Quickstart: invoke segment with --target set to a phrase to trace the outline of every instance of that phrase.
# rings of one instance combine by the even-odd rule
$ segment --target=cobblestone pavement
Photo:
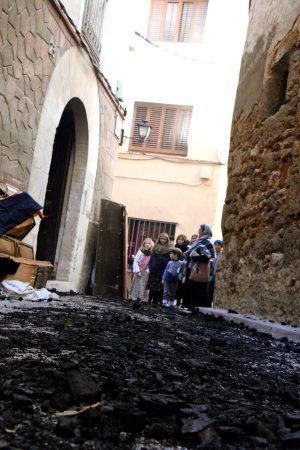
[[[2,382],[0,388],[0,449],[127,449],[214,449],[300,449],[300,344],[272,338],[264,334],[246,329],[243,325],[226,322],[222,319],[200,313],[188,315],[181,312],[143,303],[138,304],[123,300],[75,296],[62,296],[59,300],[37,302],[4,300],[0,301],[0,373]]]

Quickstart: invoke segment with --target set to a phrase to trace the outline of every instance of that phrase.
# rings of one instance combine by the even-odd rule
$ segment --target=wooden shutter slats
[[[187,154],[188,146],[188,135],[192,111],[192,107],[188,106],[167,105],[151,103],[136,103],[135,107],[134,122],[132,128],[132,140],[129,145],[130,150],[153,153],[172,154],[178,154],[183,156]],[[148,120],[151,127],[151,131],[149,136],[142,144],[140,141],[137,124],[141,120]]]
[[[191,32],[191,42],[202,42],[203,38],[206,19],[208,4],[207,2],[200,2],[202,3],[195,4],[194,23]]]
[[[168,2],[167,7],[167,8],[164,27],[164,41],[173,41],[174,39],[176,26],[178,11],[178,3],[174,3]]]
[[[192,0],[188,1],[180,0],[152,0],[147,37],[151,40],[160,41],[158,40],[173,42],[202,42],[208,6],[208,0]]]
[[[161,146],[164,149],[170,149],[172,148],[174,133],[176,117],[176,109],[172,108],[166,108],[164,121],[163,128],[163,132]]]
[[[147,113],[148,109],[147,106],[137,106],[136,111],[134,123],[132,138],[132,145],[137,146],[141,146],[140,138],[137,123],[143,120],[146,120],[147,118]]]
[[[154,0],[152,2],[149,22],[148,33],[148,39],[156,41],[160,40],[161,31],[163,20],[165,15],[164,11],[166,6],[165,4],[165,0]]]
[[[194,12],[193,6],[194,6],[193,2],[184,2],[182,8],[181,18],[180,23],[180,27],[178,41],[181,42],[189,42],[189,35],[191,27],[193,16],[193,10]]]
[[[191,116],[191,111],[187,110],[183,110],[181,111],[180,112],[180,120],[178,132],[176,138],[176,144],[175,146],[176,150],[186,151],[187,149],[187,145],[189,129]]]
[[[160,105],[151,105],[150,109],[149,122],[150,123],[152,128],[149,136],[145,143],[149,148],[151,148],[155,149],[159,148],[159,144],[160,126],[161,122],[162,106]]]

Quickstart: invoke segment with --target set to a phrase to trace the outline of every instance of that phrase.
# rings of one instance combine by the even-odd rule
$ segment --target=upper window
[[[188,136],[190,123],[192,112],[192,106],[184,106],[150,103],[135,103],[132,133],[131,132],[132,139],[129,145],[129,150],[156,153],[179,155],[186,156],[188,148]],[[147,120],[152,128],[149,136],[144,142],[140,141],[137,123],[143,120]]]
[[[95,61],[98,65],[100,56],[101,48],[101,44],[102,32],[106,10],[107,0],[86,0],[84,8],[84,13],[82,27],[82,36],[88,45],[91,51]]]
[[[148,39],[155,41],[184,42],[202,42],[206,17],[208,4],[208,0],[194,0],[190,1],[178,0],[152,0],[148,31]]]

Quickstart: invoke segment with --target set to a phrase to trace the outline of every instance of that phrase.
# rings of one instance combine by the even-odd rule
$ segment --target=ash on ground
[[[248,449],[300,449],[300,344],[274,339],[268,336],[202,313],[188,315],[178,310],[142,303],[134,303],[120,299],[87,297],[73,295],[54,300],[36,302],[0,300],[0,372],[2,382],[0,388],[0,449],[43,449],[123,450]]]

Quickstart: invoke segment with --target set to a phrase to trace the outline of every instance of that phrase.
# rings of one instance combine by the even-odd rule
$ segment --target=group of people
[[[211,307],[213,300],[215,271],[219,256],[223,248],[222,240],[213,241],[211,227],[205,223],[199,226],[198,234],[192,235],[190,242],[184,234],[179,235],[174,246],[172,246],[168,234],[162,232],[155,243],[149,237],[144,240],[133,261],[132,271],[133,273],[130,294],[132,301],[144,300],[148,292],[148,301],[155,304],[161,304],[166,307],[177,307],[192,310],[199,307]]]

